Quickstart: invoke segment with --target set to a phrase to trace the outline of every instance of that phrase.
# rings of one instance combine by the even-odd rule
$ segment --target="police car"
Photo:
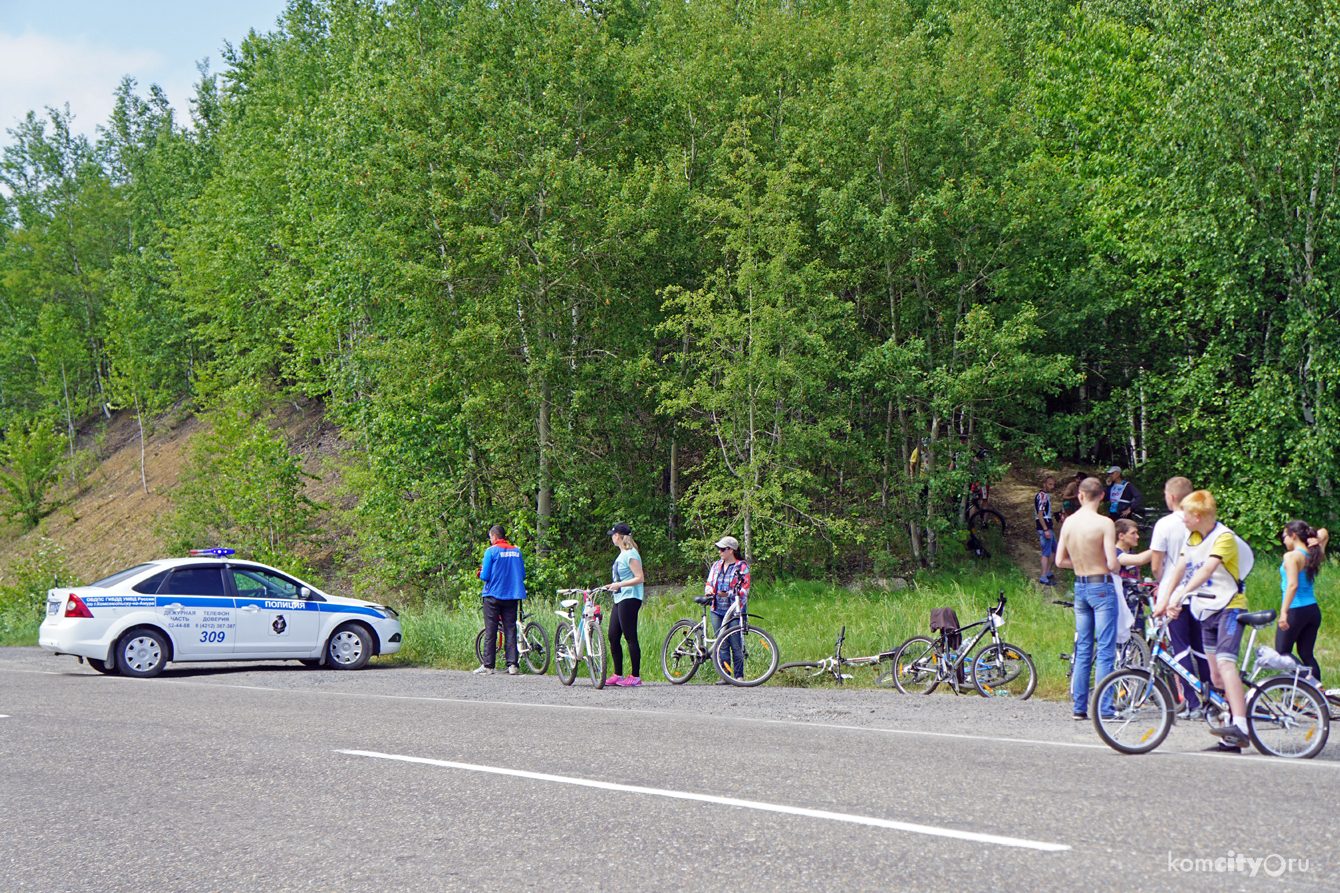
[[[150,561],[83,587],[49,589],[46,617],[39,629],[39,646],[56,654],[81,657],[100,673],[144,677],[156,676],[168,662],[297,659],[308,665],[352,670],[362,668],[373,655],[398,652],[403,637],[397,613],[387,605],[329,595],[294,577],[255,562],[234,559],[232,549],[193,550],[188,558]]]

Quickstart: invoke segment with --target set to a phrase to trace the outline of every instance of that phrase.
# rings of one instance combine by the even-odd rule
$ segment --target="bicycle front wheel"
[[[937,688],[940,680],[934,640],[926,636],[914,636],[904,641],[895,654],[892,667],[880,676],[880,684],[888,684],[884,681],[891,676],[893,684],[900,692],[907,694],[929,694]]]
[[[586,656],[587,669],[595,689],[602,689],[605,685],[607,661],[607,648],[604,638],[602,624],[598,618],[591,618],[589,630],[590,641]]]
[[[721,630],[713,646],[712,655],[713,664],[719,674],[731,684],[744,687],[754,687],[766,682],[775,672],[779,664],[779,651],[774,638],[762,628],[749,624],[742,630],[738,625],[729,630]]]
[[[1296,681],[1291,677],[1278,677],[1266,681],[1255,691],[1247,705],[1249,735],[1253,744],[1262,754],[1291,758],[1313,758],[1324,748],[1329,734],[1330,715],[1325,697],[1310,685]]]
[[[524,656],[525,662],[531,673],[538,675],[542,675],[547,671],[551,657],[548,641],[547,633],[539,623],[532,621],[527,624],[524,629],[524,642],[527,650]]]
[[[1130,668],[1145,669],[1149,667],[1150,661],[1150,652],[1149,647],[1145,640],[1133,632],[1128,641],[1117,646],[1115,668]]]
[[[823,674],[823,666],[818,662],[809,661],[805,662],[791,662],[780,665],[777,670],[777,677],[784,684],[790,686],[805,686],[822,681]]]
[[[1019,646],[1003,643],[990,645],[980,651],[971,664],[971,677],[974,686],[983,697],[1011,698],[1021,700],[1028,699],[1036,688],[1036,671],[1031,659]]]
[[[664,641],[661,653],[661,666],[664,677],[673,684],[682,684],[692,680],[702,663],[702,651],[699,626],[689,619],[681,619],[672,626]]]
[[[991,509],[982,509],[969,515],[968,520],[969,529],[978,532],[990,533],[1003,536],[1005,532],[1005,519],[1001,514]]]
[[[565,621],[559,623],[556,628],[553,652],[555,667],[562,684],[569,686],[574,683],[577,673],[578,665],[576,641],[572,625]]]
[[[1112,748],[1124,754],[1146,753],[1158,747],[1166,737],[1172,724],[1175,705],[1172,695],[1163,681],[1146,670],[1126,668],[1109,673],[1098,685],[1091,705],[1094,726],[1100,738]],[[1110,713],[1104,715],[1102,706],[1107,701],[1111,702]]]

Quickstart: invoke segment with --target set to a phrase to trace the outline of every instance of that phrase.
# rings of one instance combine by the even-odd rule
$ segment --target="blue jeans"
[[[1099,583],[1075,584],[1074,607],[1077,638],[1076,642],[1071,689],[1074,714],[1087,713],[1091,687],[1090,675],[1094,668],[1094,648],[1097,643],[1097,663],[1095,681],[1100,681],[1113,670],[1115,660],[1117,623],[1117,593],[1110,581]],[[1097,707],[1100,713],[1111,713],[1111,699]]]
[[[744,670],[744,662],[742,636],[738,632],[740,625],[738,616],[732,619],[730,629],[735,629],[736,633],[727,633],[728,638],[723,647],[723,652],[729,656],[735,678],[743,678]],[[725,617],[725,612],[718,613],[713,610],[712,614],[714,638],[718,635]]]

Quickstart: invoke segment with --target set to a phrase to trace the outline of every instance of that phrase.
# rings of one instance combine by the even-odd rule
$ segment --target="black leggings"
[[[642,603],[640,599],[629,597],[615,604],[611,613],[608,635],[611,656],[613,660],[615,675],[623,676],[623,653],[620,641],[621,636],[627,641],[631,667],[631,675],[640,678],[641,653],[637,630],[637,619]]]
[[[1319,605],[1313,604],[1298,608],[1289,608],[1288,615],[1289,630],[1276,630],[1275,650],[1281,654],[1289,654],[1296,645],[1298,658],[1301,663],[1311,667],[1315,678],[1319,681],[1321,677],[1320,666],[1314,654],[1314,649],[1321,622],[1321,613]]]

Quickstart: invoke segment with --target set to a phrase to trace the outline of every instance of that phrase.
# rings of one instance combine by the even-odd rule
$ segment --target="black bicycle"
[[[973,484],[970,493],[966,519],[969,530],[973,533],[985,533],[1003,536],[1006,529],[1006,523],[1004,517],[998,511],[982,506],[982,493],[979,485]]]

